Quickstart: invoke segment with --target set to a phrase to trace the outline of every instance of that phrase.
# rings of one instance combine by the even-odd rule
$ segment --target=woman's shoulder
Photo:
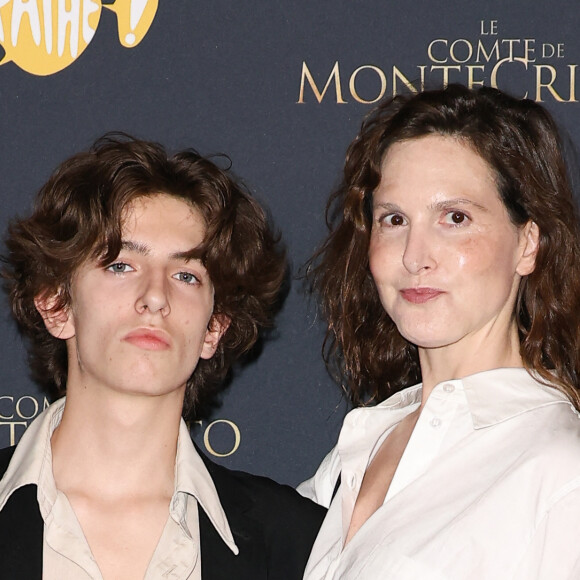
[[[340,476],[341,471],[340,460],[337,447],[334,447],[326,456],[323,460],[313,476],[299,485],[297,489],[300,494],[309,499],[327,508],[329,507],[334,495],[335,489]]]
[[[507,438],[512,440],[511,444],[519,448],[519,471],[527,474],[528,485],[534,485],[534,480],[539,487],[538,492],[547,506],[571,493],[577,495],[580,501],[580,417],[572,404],[553,404],[537,408],[533,411],[524,415],[518,420],[513,422],[515,431],[511,439],[506,431]]]

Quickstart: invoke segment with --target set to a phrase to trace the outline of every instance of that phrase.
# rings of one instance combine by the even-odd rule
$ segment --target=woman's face
[[[370,268],[383,306],[404,338],[422,348],[442,347],[465,341],[477,348],[482,339],[507,337],[515,326],[513,314],[520,278],[533,270],[537,245],[537,227],[531,222],[520,228],[512,223],[498,193],[492,172],[484,160],[468,146],[457,139],[441,136],[428,136],[396,143],[389,148],[382,164],[382,180],[373,195],[373,221],[369,252]]]

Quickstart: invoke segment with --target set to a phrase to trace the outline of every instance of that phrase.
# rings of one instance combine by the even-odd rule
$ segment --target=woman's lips
[[[170,348],[170,340],[166,333],[162,331],[151,329],[138,329],[129,333],[123,340],[133,345],[146,350],[165,350]]]
[[[434,299],[444,293],[443,291],[432,288],[423,287],[419,288],[410,288],[401,290],[400,293],[404,299],[411,303],[418,304],[424,303]]]

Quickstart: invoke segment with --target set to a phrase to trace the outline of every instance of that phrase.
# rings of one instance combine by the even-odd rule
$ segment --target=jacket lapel
[[[262,580],[267,578],[267,548],[262,526],[251,517],[250,511],[254,502],[228,470],[211,462],[200,452],[213,480],[226,515],[239,552],[237,556],[227,547],[200,505],[199,512],[202,576],[203,580],[222,580],[226,578],[236,578],[236,580]]]
[[[0,512],[0,576],[6,580],[19,580],[23,578],[34,580],[40,580],[42,576],[43,544],[44,523],[41,516],[37,501],[37,487],[33,485],[27,485],[16,490],[9,498],[6,504]],[[15,447],[0,450],[0,479],[4,474],[14,453]]]
[[[16,490],[10,497],[4,507],[0,512],[0,563],[1,577],[6,580],[19,580],[25,578],[29,580],[38,580],[42,579],[43,539],[44,524],[39,510],[37,500],[37,487],[33,485],[28,485]]]

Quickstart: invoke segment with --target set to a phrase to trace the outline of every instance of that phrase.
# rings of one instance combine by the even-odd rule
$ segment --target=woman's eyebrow
[[[398,205],[388,202],[381,202],[373,204],[373,210],[382,209],[389,211],[401,211],[400,207]]]
[[[488,208],[472,200],[464,198],[454,198],[452,199],[442,200],[431,205],[430,208],[437,211],[443,211],[441,210],[451,209],[458,206],[471,206],[475,207],[484,211],[488,211]]]

